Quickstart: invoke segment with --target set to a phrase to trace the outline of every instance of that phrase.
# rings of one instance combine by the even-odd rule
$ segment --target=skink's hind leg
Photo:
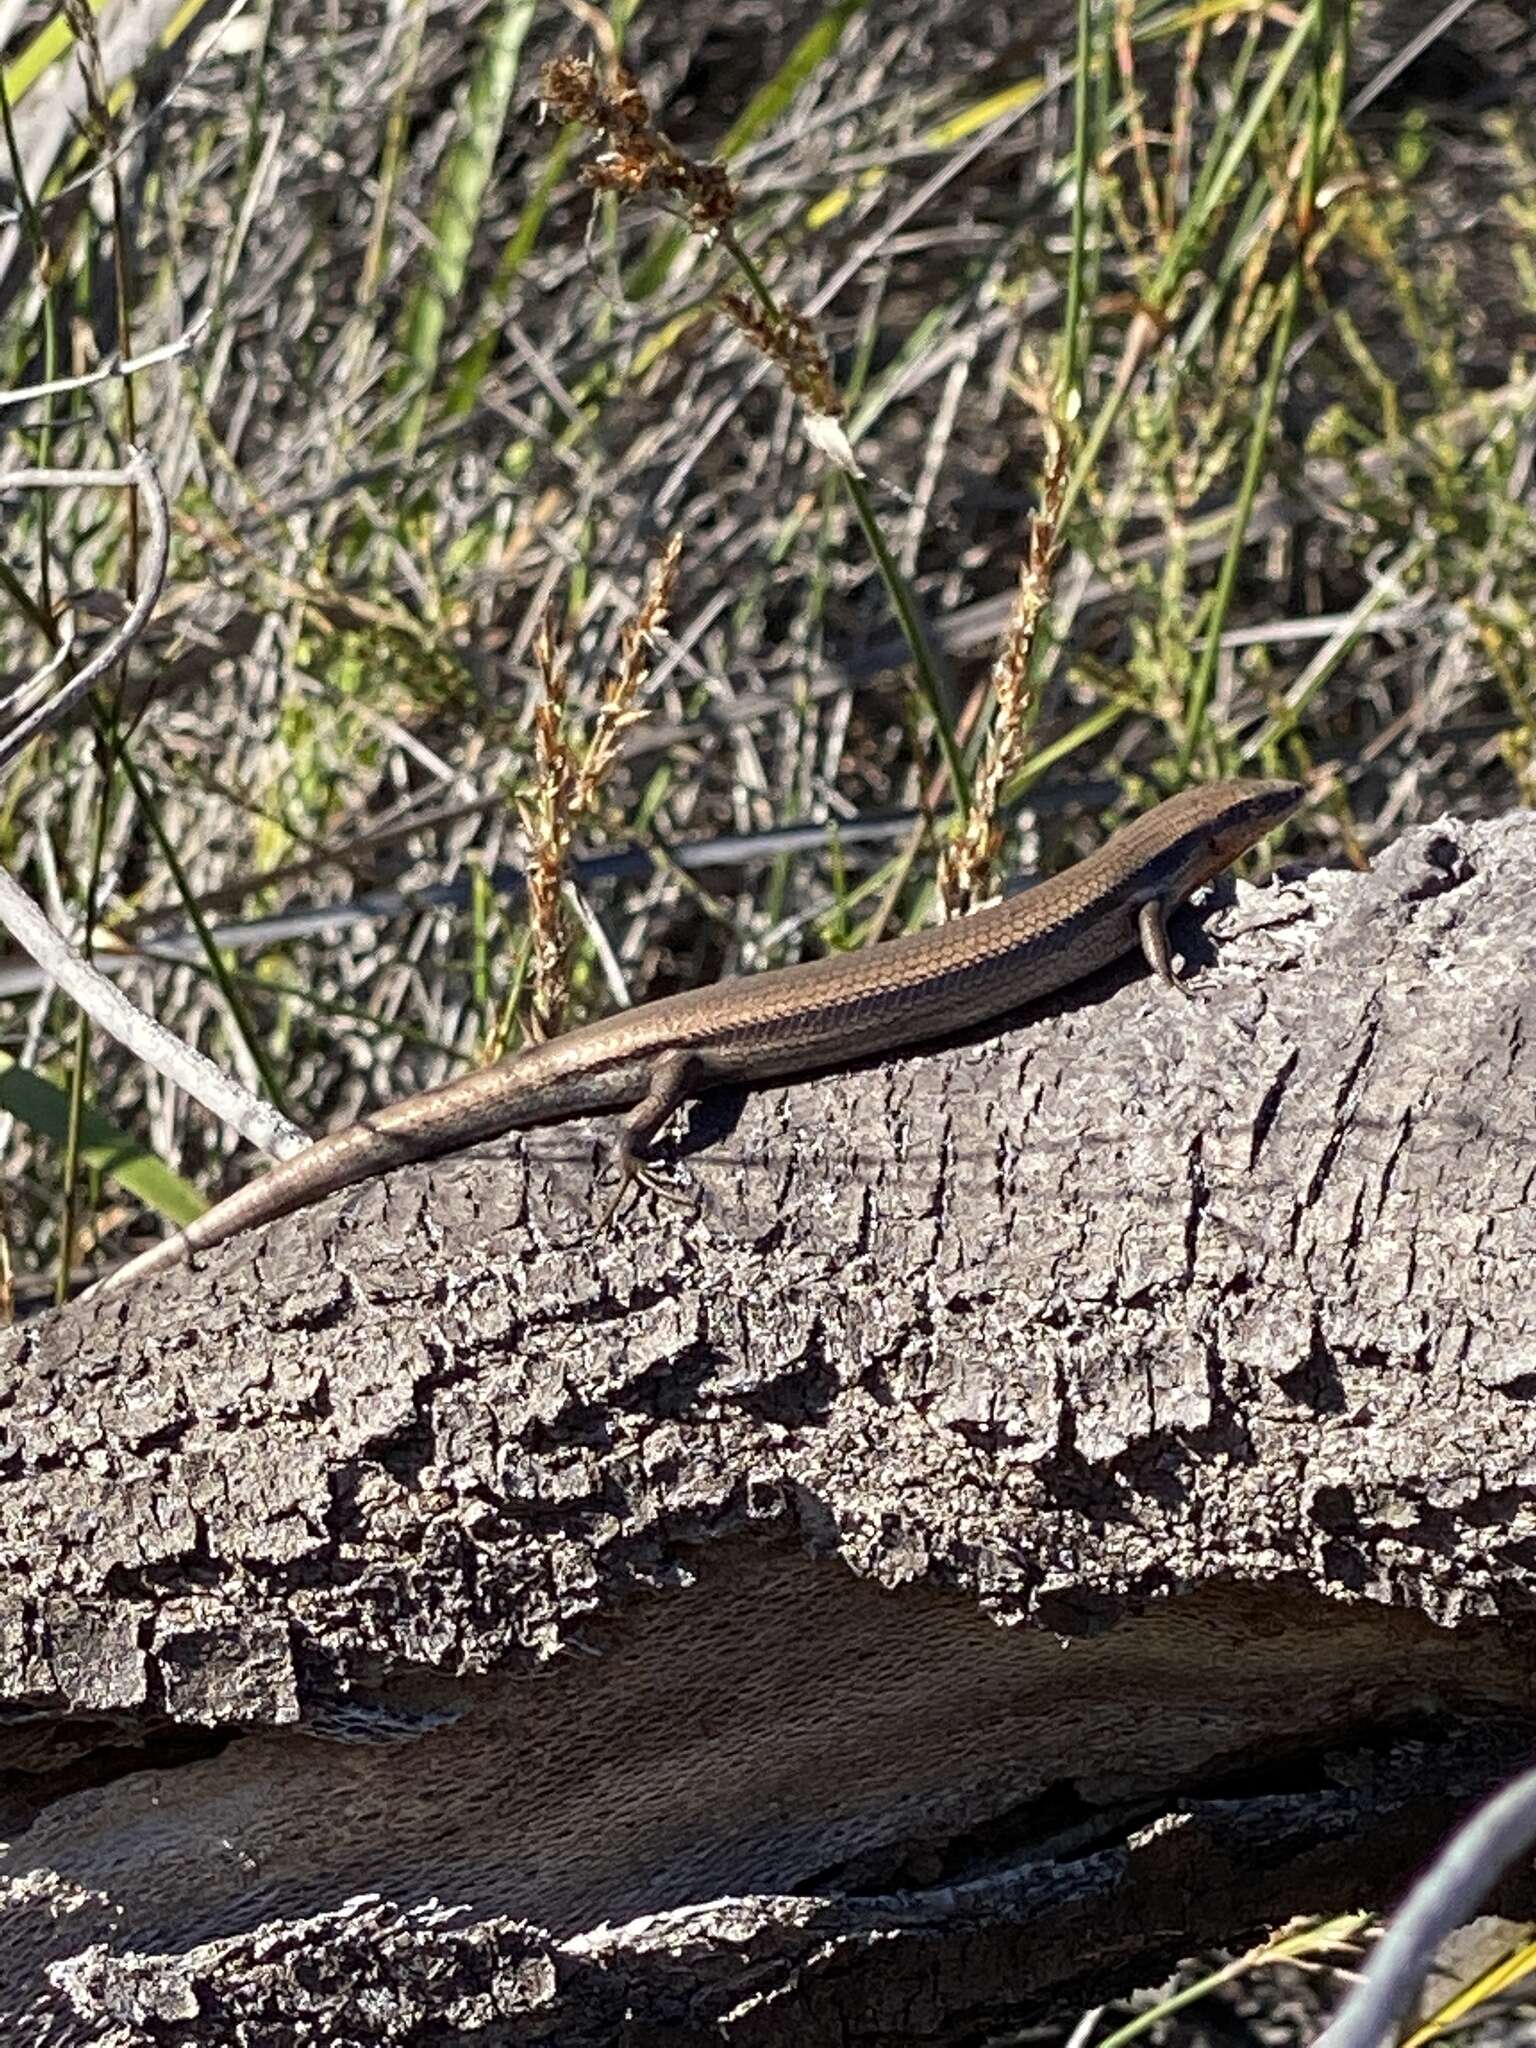
[[[600,1218],[598,1227],[606,1230],[633,1189],[641,1185],[662,1198],[687,1207],[691,1197],[661,1177],[647,1162],[648,1149],[672,1114],[698,1089],[703,1079],[702,1064],[691,1051],[680,1049],[659,1056],[651,1071],[647,1093],[623,1119],[616,1147],[619,1185]]]

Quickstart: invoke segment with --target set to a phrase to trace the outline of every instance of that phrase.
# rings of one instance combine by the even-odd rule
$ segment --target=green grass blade
[[[835,52],[852,20],[868,5],[868,0],[836,0],[798,43],[776,75],[754,94],[727,134],[719,151],[726,160],[732,159],[764,133],[788,110],[801,88]]]
[[[101,1112],[86,1107],[82,1114],[80,1158],[88,1168],[110,1179],[178,1227],[183,1227],[209,1206],[196,1189]],[[67,1140],[69,1125],[69,1093],[17,1063],[8,1055],[0,1052],[0,1110],[15,1116],[29,1129],[61,1147]]]
[[[721,142],[717,154],[728,163],[770,128],[792,104],[798,92],[817,69],[834,55],[852,21],[868,6],[868,0],[836,0],[798,42],[776,74],[753,97]],[[625,281],[629,298],[639,301],[654,294],[666,280],[681,248],[690,240],[690,231],[683,226],[670,226],[661,231]]]
[[[558,136],[516,224],[501,253],[475,341],[454,368],[445,409],[446,416],[458,417],[473,407],[494,359],[503,321],[501,308],[534,246],[556,190],[583,131],[572,122]]]
[[[69,50],[75,39],[63,14],[59,11],[43,26],[3,74],[5,91],[12,105],[17,105],[40,76],[59,58]],[[91,12],[100,15],[105,0],[88,0]]]
[[[405,312],[400,340],[406,378],[417,385],[416,396],[398,436],[403,445],[413,445],[421,430],[450,314],[461,292],[497,150],[515,86],[523,42],[534,15],[534,0],[505,0],[489,30],[470,80],[463,127],[444,160],[429,221],[432,239],[426,272],[412,293]]]
[[[1168,305],[1218,207],[1225,204],[1234,185],[1245,172],[1251,175],[1257,134],[1276,96],[1315,30],[1311,10],[1303,13],[1275,57],[1224,154],[1213,171],[1207,168],[1187,213],[1173,237],[1152,288],[1152,299],[1158,306]]]

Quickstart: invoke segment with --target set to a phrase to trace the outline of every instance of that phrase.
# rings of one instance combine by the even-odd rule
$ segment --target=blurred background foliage
[[[0,796],[0,859],[136,999],[315,1131],[432,1082],[518,1031],[530,955],[518,813],[535,784],[536,632],[553,605],[575,721],[590,717],[668,535],[682,536],[670,629],[579,846],[567,1016],[861,940],[928,919],[954,779],[985,741],[991,664],[1056,445],[1066,450],[1060,540],[1021,747],[999,794],[1010,864],[1050,870],[1086,849],[1115,818],[1196,775],[1267,770],[1317,779],[1294,849],[1356,862],[1407,823],[1447,808],[1489,813],[1536,796],[1536,556],[1530,524],[1536,313],[1536,31],[1520,6],[1097,0],[1016,8],[965,0],[536,7],[528,0],[106,8],[0,3],[5,123],[0,183],[0,465],[110,466],[143,445],[171,510],[170,568],[151,626],[90,705],[22,751]],[[174,1216],[232,1179],[231,1138],[79,1017],[16,953],[0,963],[5,1229],[19,1269],[69,1268],[146,1204]],[[779,373],[717,309],[732,252],[650,201],[587,189],[592,139],[541,104],[540,67],[569,54],[630,66],[663,133],[736,183],[735,243],[768,290],[815,322],[871,518],[934,647],[931,691],[918,686],[860,506]],[[0,722],[50,658],[64,674],[132,601],[145,541],[132,492],[80,486],[0,497]]]

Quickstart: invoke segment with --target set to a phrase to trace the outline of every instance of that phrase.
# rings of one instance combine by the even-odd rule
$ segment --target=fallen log
[[[1175,922],[1192,1001],[1127,970],[968,1045],[693,1108],[679,1149],[701,1208],[648,1207],[602,1236],[603,1126],[540,1131],[355,1188],[137,1292],[51,1315],[10,1334],[0,1364],[0,1755],[8,1846],[0,1870],[0,2013],[9,2037],[42,2043],[354,2041],[938,2041],[1145,1981],[1174,1957],[1299,1913],[1387,1903],[1461,1810],[1529,1756],[1536,1524],[1536,817],[1412,831],[1365,876],[1328,871],[1234,892]],[[1517,1873],[1497,1903],[1529,1908],[1533,1887]]]

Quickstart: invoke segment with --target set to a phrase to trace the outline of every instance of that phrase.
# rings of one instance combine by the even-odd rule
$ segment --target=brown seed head
[[[615,65],[605,87],[592,63],[572,56],[547,63],[540,77],[543,99],[566,119],[576,121],[596,132],[608,147],[582,170],[582,180],[589,188],[627,195],[647,194],[677,200],[696,232],[713,234],[734,218],[738,196],[726,167],[718,161],[696,161],[679,150],[655,126],[637,79],[621,65]]]

